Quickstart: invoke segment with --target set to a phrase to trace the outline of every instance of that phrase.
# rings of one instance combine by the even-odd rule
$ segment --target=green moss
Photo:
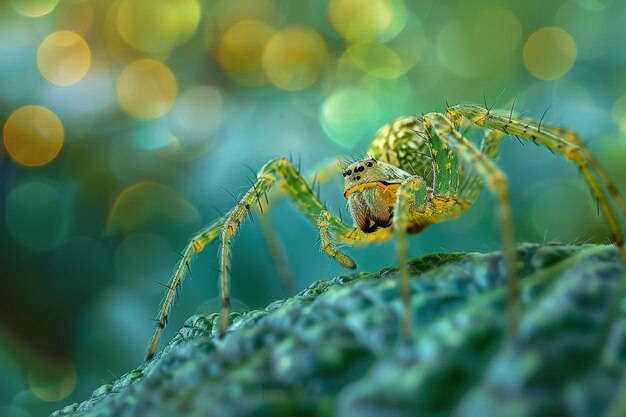
[[[154,360],[94,391],[90,400],[65,407],[53,416],[172,416],[176,415],[273,416],[447,416],[505,416],[601,415],[614,401],[626,360],[626,321],[619,309],[621,280],[624,274],[623,262],[614,246],[519,245],[518,251],[524,311],[517,336],[512,340],[505,337],[505,279],[501,254],[462,253],[430,255],[410,262],[414,329],[412,341],[403,340],[398,333],[401,314],[396,268],[387,268],[375,273],[359,273],[316,282],[293,298],[274,302],[264,310],[230,315],[232,323],[224,341],[216,341],[218,315],[192,317]]]

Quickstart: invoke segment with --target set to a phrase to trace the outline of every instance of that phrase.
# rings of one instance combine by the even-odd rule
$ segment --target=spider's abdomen
[[[413,175],[418,175],[425,179],[428,185],[431,186],[433,177],[433,163],[429,148],[424,138],[425,134],[421,120],[414,116],[407,116],[396,120],[384,126],[379,130],[368,151],[368,154],[380,161],[393,165]]]

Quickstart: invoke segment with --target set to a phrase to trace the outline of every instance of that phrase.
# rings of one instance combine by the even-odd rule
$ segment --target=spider
[[[399,254],[399,274],[401,297],[403,304],[402,334],[409,335],[411,331],[410,292],[407,262],[407,235],[420,232],[428,225],[454,219],[471,207],[485,183],[496,201],[496,212],[501,231],[501,243],[507,276],[508,331],[515,333],[519,312],[519,296],[516,281],[516,251],[506,177],[492,160],[498,151],[501,138],[507,134],[545,146],[574,162],[581,172],[603,212],[622,256],[626,259],[626,251],[615,213],[609,202],[609,194],[625,212],[626,204],[617,188],[575,132],[546,124],[529,118],[513,117],[513,110],[506,116],[482,106],[471,104],[462,104],[450,107],[444,112],[399,118],[380,129],[370,147],[367,158],[343,165],[344,193],[354,226],[347,224],[326,208],[292,162],[284,157],[272,159],[259,170],[256,181],[229,212],[200,231],[186,247],[171,279],[158,316],[156,329],[148,347],[147,360],[153,357],[174,299],[194,255],[215,239],[220,237],[219,278],[222,306],[218,335],[222,338],[228,325],[231,240],[249,211],[257,204],[263,210],[261,195],[269,206],[266,194],[274,184],[282,182],[282,192],[287,193],[296,205],[319,230],[321,249],[346,268],[355,269],[357,265],[354,260],[338,248],[336,244],[363,245],[388,240],[395,235]],[[458,131],[463,123],[485,129],[485,135],[479,150]],[[467,171],[461,162],[473,169]]]

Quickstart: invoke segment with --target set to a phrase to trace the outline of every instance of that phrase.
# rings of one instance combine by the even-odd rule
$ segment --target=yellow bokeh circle
[[[46,366],[39,369],[28,369],[26,377],[29,388],[35,396],[44,401],[53,402],[62,400],[69,396],[75,389],[77,380],[77,374],[75,366],[71,362],[63,360],[62,362]]]
[[[577,50],[576,43],[572,36],[563,29],[556,27],[545,27],[534,32],[527,40],[524,46],[523,56],[525,65],[529,72],[537,78],[544,80],[551,80],[559,78],[568,72],[575,63],[577,55]]]
[[[263,67],[267,76],[273,84],[283,89],[293,91],[302,90],[315,82],[327,58],[326,46],[321,36],[314,30],[306,26],[293,25],[285,28],[274,34],[268,42],[263,54]]]
[[[39,17],[44,16],[52,12],[59,2],[59,0],[11,0],[11,4],[13,8],[18,14],[29,17]]]
[[[343,57],[348,59],[364,72],[369,75],[379,78],[392,79],[397,78],[406,72],[407,68],[405,68],[401,58],[392,50],[383,44],[373,43],[362,43],[349,47]]]
[[[273,28],[264,22],[256,20],[244,20],[234,25],[226,31],[221,40],[219,50],[219,60],[220,64],[228,76],[240,84],[253,87],[267,84],[268,80],[263,69],[263,53],[269,40],[275,32]]]
[[[107,232],[114,233],[156,232],[163,229],[163,224],[172,224],[180,226],[184,224],[192,229],[198,227],[200,220],[200,215],[198,209],[182,196],[177,190],[163,184],[147,181],[143,181],[130,186],[123,190],[116,198],[110,210],[107,227]]]
[[[176,46],[190,39],[197,29],[200,18],[201,9],[197,0],[122,0],[119,4],[116,21],[119,34],[128,44],[141,51],[157,55],[167,54]]]
[[[119,75],[116,85],[116,94],[121,107],[129,114],[135,118],[144,120],[155,119],[169,112],[176,99],[177,91],[177,82],[175,76],[167,66],[160,62],[153,59],[139,59],[126,66]]]
[[[59,154],[64,142],[64,129],[61,121],[53,112],[43,106],[35,105],[28,105],[20,108],[11,114],[5,124],[3,131],[4,145],[9,155],[17,162],[25,166],[33,167],[45,165],[51,161]]]
[[[37,51],[37,66],[42,75],[51,83],[61,86],[68,86],[74,84],[83,79],[89,69],[91,61],[91,55],[89,46],[83,38],[74,32],[68,31],[58,31],[47,36],[40,45]]]
[[[369,0],[365,2],[361,0],[330,0],[328,7],[329,18],[336,31],[345,39],[354,43],[378,40],[386,41],[392,38],[400,32],[406,23],[407,15],[403,1],[393,0]]]

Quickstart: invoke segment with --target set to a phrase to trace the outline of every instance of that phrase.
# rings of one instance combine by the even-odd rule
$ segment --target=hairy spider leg
[[[222,217],[201,230],[184,249],[180,260],[175,269],[175,271],[167,286],[167,292],[161,304],[156,327],[148,347],[146,360],[150,360],[156,351],[161,333],[167,323],[167,319],[176,295],[180,287],[194,255],[202,250],[208,244],[214,240],[221,232],[226,217]]]
[[[449,144],[443,140],[438,131],[426,129],[426,132],[432,160],[434,174],[433,185],[433,196],[440,198],[451,198],[456,200],[458,195],[459,181],[459,163],[457,155]],[[428,127],[426,120],[424,120],[424,128]]]
[[[506,177],[488,157],[479,150],[456,130],[455,123],[444,115],[439,113],[430,113],[424,116],[424,126],[428,136],[438,136],[454,149],[464,162],[470,165],[483,180],[490,190],[497,202],[496,209],[501,229],[501,236],[504,261],[507,272],[507,302],[508,316],[507,328],[510,337],[516,333],[519,316],[519,300],[516,265],[517,255],[515,248],[515,242],[508,188],[508,182]]]
[[[397,241],[397,246],[399,258],[399,284],[401,297],[403,305],[403,315],[401,325],[402,334],[407,338],[411,337],[412,329],[412,317],[410,297],[411,293],[408,269],[408,261],[407,238],[408,231],[417,216],[431,220],[434,213],[427,214],[428,189],[424,179],[418,176],[407,178],[400,186],[396,194],[396,201],[394,209],[393,226]]]
[[[464,117],[477,125],[488,129],[497,130],[523,138],[546,146],[550,149],[564,155],[567,159],[571,160],[578,166],[597,201],[604,213],[608,224],[614,236],[614,241],[626,261],[626,251],[623,236],[620,230],[615,213],[608,202],[608,198],[590,167],[594,167],[587,156],[590,153],[581,141],[575,143],[555,135],[549,128],[520,121],[509,117],[497,115],[478,105],[461,104],[447,110],[451,118],[456,119]],[[604,186],[614,189],[619,196],[616,186],[610,187],[604,180]]]
[[[219,257],[220,261],[219,278],[222,309],[219,326],[219,337],[223,337],[227,327],[230,304],[229,286],[230,270],[231,241],[249,210],[253,208],[278,180],[282,179],[284,188],[298,207],[312,223],[317,224],[321,212],[326,210],[309,185],[300,174],[296,168],[287,158],[279,157],[268,162],[261,168],[257,175],[257,180],[252,186],[241,198],[231,211],[201,231],[184,250],[183,255],[168,286],[167,292],[162,304],[156,329],[148,348],[147,360],[152,358],[156,350],[161,332],[167,322],[167,318],[177,291],[180,286],[185,275],[185,271],[194,255],[199,252],[209,243],[219,236],[221,241]],[[364,239],[370,241],[377,237],[369,236],[342,222],[335,217],[332,223],[333,230],[342,242],[347,240],[357,242]]]
[[[562,138],[579,146],[581,151],[586,159],[599,175],[611,195],[618,203],[624,212],[626,212],[626,202],[615,184],[593,155],[577,132],[557,126],[545,123],[541,123],[541,127],[540,130],[545,130],[558,137]],[[519,120],[529,124],[537,124],[538,122],[531,118],[519,118]]]
[[[463,184],[460,188],[459,197],[459,201],[467,202],[465,204],[471,204],[478,198],[483,186],[483,177],[471,171]],[[499,150],[500,140],[504,135],[501,131],[486,130],[486,132],[481,145],[480,152],[493,160],[496,157]]]
[[[343,244],[347,243],[355,246],[360,245],[364,245],[375,242],[381,242],[387,240],[393,236],[393,231],[389,228],[380,228],[373,232],[366,233],[355,227],[351,227],[342,222],[337,216],[328,210],[325,210],[320,213],[317,225],[319,230],[321,246],[322,250],[335,259],[346,268],[352,269],[356,269],[356,264],[353,259],[338,249],[333,239],[333,234],[336,241]]]
[[[290,268],[286,251],[282,241],[273,228],[271,220],[267,214],[275,204],[279,203],[288,193],[284,187],[271,188],[267,196],[267,203],[264,209],[260,205],[253,210],[258,216],[261,231],[263,236],[270,256],[276,268],[277,273],[288,295],[295,295],[295,282],[292,272]],[[304,176],[314,192],[315,184],[322,184],[327,182],[342,171],[341,164],[335,156],[320,163],[309,170]]]
[[[321,246],[322,250],[335,259],[346,268],[355,269],[357,264],[347,255],[338,249],[335,240],[342,244],[349,244],[353,246],[363,245],[374,242],[381,242],[387,240],[393,236],[392,230],[384,227],[372,233],[364,233],[359,229],[348,225],[330,211],[324,210],[318,218],[317,225],[319,229]],[[276,266],[280,276],[286,288],[293,288],[293,280],[289,271],[285,252],[279,237],[275,234],[268,216],[260,215],[260,221],[261,227],[271,256]],[[322,184],[327,182],[340,172],[350,162],[340,160],[335,156],[316,165],[304,176],[309,184]],[[271,207],[289,194],[285,187],[272,189],[268,194],[268,201],[264,213],[268,212]],[[404,118],[405,124],[409,118]]]
[[[404,335],[410,333],[411,319],[409,302],[410,294],[408,279],[406,236],[410,227],[424,228],[427,224],[448,220],[457,216],[463,211],[469,208],[478,195],[483,185],[483,177],[473,172],[465,175],[463,190],[459,196],[459,182],[463,175],[463,168],[458,162],[456,156],[442,140],[435,135],[428,136],[424,130],[421,119],[414,115],[397,119],[380,129],[368,152],[373,157],[396,166],[425,180],[421,182],[414,180],[409,181],[397,198],[397,205],[394,211],[394,228],[398,237],[398,246],[400,261],[400,283],[403,302],[407,311],[402,326]],[[487,133],[480,151],[490,157],[496,156],[499,146],[500,132]],[[421,186],[427,187],[429,183],[433,185],[432,193],[437,207],[423,203]]]
[[[433,177],[432,188],[428,187],[425,179],[420,176],[412,176],[403,182],[396,193],[396,200],[394,210],[393,225],[397,239],[397,244],[399,256],[399,269],[401,297],[403,302],[404,314],[402,322],[402,331],[405,336],[410,337],[412,326],[412,318],[410,302],[410,286],[408,269],[407,236],[410,232],[420,231],[429,224],[450,220],[458,215],[470,205],[459,203],[458,198],[460,175],[460,167],[458,158],[449,141],[442,137],[439,131],[426,130],[424,143],[429,151]],[[430,122],[424,121],[422,127],[427,127]]]

